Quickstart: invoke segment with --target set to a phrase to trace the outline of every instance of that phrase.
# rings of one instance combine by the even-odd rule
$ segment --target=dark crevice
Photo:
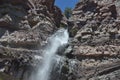
[[[112,72],[116,71],[120,69],[120,64],[119,64],[117,65],[116,65],[112,67],[106,68],[108,69],[104,69],[101,71],[99,71],[97,75],[99,76],[108,74]]]
[[[111,17],[115,18],[116,19],[117,18],[117,14],[116,7],[117,6],[113,5],[109,7],[112,14]]]
[[[106,55],[103,54],[99,55],[75,55],[76,58],[81,61],[81,60],[86,59],[90,59],[101,60],[105,60],[111,58],[117,59],[118,57],[120,60],[120,56],[118,55]]]

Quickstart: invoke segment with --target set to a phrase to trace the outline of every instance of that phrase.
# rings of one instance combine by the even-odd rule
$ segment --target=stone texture
[[[71,60],[77,60],[74,66],[78,65],[77,66],[74,70],[73,68],[73,73],[71,73],[74,77],[71,78],[66,80],[114,80],[119,80],[120,78],[118,77],[120,73],[120,51],[120,41],[118,35],[119,37],[120,23],[120,17],[119,13],[120,7],[117,3],[119,3],[119,1],[117,0],[80,0],[76,5],[76,6],[73,11],[71,16],[68,21],[69,23],[68,25],[70,26],[69,30],[70,32],[70,36],[73,37],[69,47],[73,47],[72,48],[71,52],[67,53],[66,56]],[[68,63],[70,63],[69,61],[68,59]]]
[[[42,51],[45,46],[47,38],[53,34],[59,27],[63,20],[62,20],[64,16],[62,14],[61,10],[56,6],[54,6],[54,4],[55,0],[1,0],[0,3],[0,72],[1,72],[0,76],[2,76],[2,74],[4,74],[12,76],[14,80],[20,79],[21,80],[29,80],[30,76],[34,73],[38,66],[37,66],[40,62],[42,58]],[[3,80],[1,77],[0,80],[2,79]],[[7,80],[6,77],[5,80]],[[11,80],[12,80],[12,78],[10,78]]]
[[[21,80],[31,80],[30,77],[33,73],[34,75],[37,70],[37,65],[41,63],[43,50],[47,42],[47,38],[55,32],[60,26],[60,24],[68,25],[68,27],[70,34],[70,42],[65,50],[58,50],[57,59],[56,64],[54,64],[53,69],[50,80],[120,80],[120,24],[120,11],[119,0],[80,0],[76,5],[72,12],[72,16],[67,20],[58,7],[54,5],[55,0],[1,0],[0,3],[0,77],[3,75],[10,75],[10,80],[18,80],[12,78],[18,78]]]

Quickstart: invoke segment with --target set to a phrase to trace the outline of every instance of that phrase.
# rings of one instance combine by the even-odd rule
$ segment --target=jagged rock
[[[79,55],[81,58],[82,54],[84,56],[89,56],[87,57],[92,56],[97,57],[98,56],[99,58],[101,54],[103,58],[103,56],[109,57],[109,56],[113,57],[117,56],[116,57],[120,55],[119,52],[119,48],[120,50],[119,46],[109,45],[105,45],[107,46],[98,46],[94,47],[88,46],[80,46],[77,50],[76,48],[76,52],[74,53],[78,58]],[[78,55],[78,56],[77,56],[77,55]]]
[[[35,74],[37,66],[37,64],[40,64],[42,57],[43,50],[47,41],[46,41],[49,36],[55,31],[56,31],[58,27],[62,24],[67,26],[67,21],[68,23],[70,35],[72,38],[68,47],[65,51],[66,52],[58,52],[65,55],[62,55],[64,59],[60,59],[63,60],[57,64],[55,64],[53,71],[51,75],[51,80],[89,80],[87,79],[94,80],[98,79],[103,80],[119,80],[120,68],[120,39],[120,7],[117,0],[81,0],[76,6],[72,13],[72,15],[68,21],[65,20],[67,20],[63,15],[61,11],[58,7],[54,5],[55,0],[1,0],[0,3],[0,71],[3,73],[9,74],[13,77],[20,78],[20,80],[30,80],[29,77],[31,74]]]
[[[2,45],[16,48],[23,48],[21,47],[25,48],[32,49],[38,48],[39,45],[39,48],[42,44],[43,46],[42,41],[45,41],[49,35],[49,33],[51,32],[47,31],[47,29],[52,31],[52,30],[47,28],[49,28],[49,25],[43,25],[45,24],[41,25],[38,25],[38,28],[33,29],[35,30],[23,31],[14,31],[16,32],[9,34],[11,35],[4,36],[6,35],[2,36],[2,39],[1,37],[0,42]],[[40,26],[45,27],[43,29],[41,28],[42,29],[39,28]],[[42,30],[46,31],[46,33],[44,33],[44,35]]]
[[[79,38],[79,34],[80,36],[81,37],[86,35],[87,36],[88,34],[81,35],[83,34],[82,32],[90,33],[92,37],[92,40],[91,39],[91,38],[90,36],[88,41],[87,39],[87,42],[91,42],[90,41],[94,40],[100,36],[102,37],[103,36],[107,34],[109,36],[108,40],[112,38],[110,37],[114,34],[115,37],[116,37],[117,33],[119,29],[118,28],[120,25],[118,21],[117,23],[116,19],[119,17],[115,16],[119,13],[117,13],[117,9],[119,10],[116,5],[116,2],[115,2],[111,0],[109,2],[103,1],[105,0],[100,1],[92,0],[87,0],[85,1],[81,1],[78,3],[73,11],[73,15],[70,19],[70,20],[73,19],[74,21],[74,23],[72,22],[70,22],[74,24],[74,26],[73,27],[75,26],[79,28],[76,28],[81,30],[77,30],[77,32],[75,38]],[[115,35],[114,33],[112,33],[113,31],[111,30],[115,30]],[[73,34],[72,30],[71,29],[71,34]],[[105,4],[100,4],[103,3]],[[84,20],[84,25],[83,23]],[[95,33],[98,32],[97,34]],[[77,15],[76,13],[77,11]],[[117,39],[115,38],[113,38],[115,39]],[[81,41],[80,39],[79,41]]]
[[[114,80],[112,79],[119,80],[120,78],[118,77],[120,73],[119,69],[120,69],[119,61],[120,63],[120,53],[119,55],[120,45],[119,37],[120,21],[119,23],[120,17],[119,13],[120,9],[118,3],[120,1],[116,0],[80,0],[77,4],[75,8],[73,10],[72,15],[69,20],[69,25],[71,30],[68,31],[70,31],[70,35],[75,38],[71,41],[72,51],[67,56],[70,60],[75,59],[79,60],[76,62],[77,68],[72,71],[77,73],[73,75],[77,76],[75,80]],[[74,35],[73,34],[73,30],[75,30]],[[73,80],[74,79],[67,79],[69,80]],[[69,56],[73,56],[74,57],[69,57]],[[73,24],[72,26],[70,25]]]
[[[50,1],[46,0],[39,0],[39,4],[40,3],[47,6],[51,12],[52,10],[53,12],[54,4],[55,0],[48,0]]]
[[[60,9],[56,6],[54,6],[54,4],[55,0],[1,0],[0,3],[0,65],[1,63],[0,69],[2,72],[12,76],[13,77],[18,78],[21,80],[30,80],[29,77],[31,76],[32,72],[35,72],[38,63],[39,65],[41,60],[34,56],[37,56],[43,57],[39,54],[44,53],[40,51],[43,50],[47,41],[46,41],[48,37],[54,33],[63,21],[64,17]]]

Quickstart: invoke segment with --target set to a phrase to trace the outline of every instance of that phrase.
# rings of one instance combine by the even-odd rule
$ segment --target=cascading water
[[[51,71],[52,65],[52,61],[55,57],[55,53],[57,52],[58,48],[63,46],[67,44],[68,43],[69,35],[67,30],[65,29],[61,29],[57,31],[54,35],[49,38],[48,42],[49,44],[47,46],[43,55],[43,58],[42,65],[40,65],[37,75],[36,80],[49,80],[49,76]]]

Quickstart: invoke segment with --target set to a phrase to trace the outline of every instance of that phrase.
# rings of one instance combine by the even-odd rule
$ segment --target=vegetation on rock
[[[64,14],[68,20],[72,15],[72,9],[68,7],[66,7],[64,11]]]

